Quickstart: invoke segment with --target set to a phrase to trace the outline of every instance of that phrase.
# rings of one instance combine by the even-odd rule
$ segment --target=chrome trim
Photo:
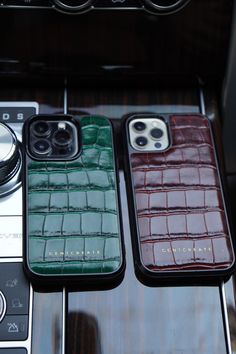
[[[87,9],[91,9],[92,4],[92,0],[84,0],[85,2],[83,4],[75,6],[71,6],[64,3],[65,0],[53,0],[56,6],[57,6],[61,9],[64,9],[68,11],[69,12],[79,12],[81,10],[83,11]]]
[[[47,10],[51,9],[56,10],[63,13],[70,14],[71,14],[71,12],[66,11],[61,8],[61,9],[56,8],[56,6],[52,4],[51,6],[42,6],[22,5],[6,5],[0,4],[0,8],[17,9],[27,9],[31,10],[35,9],[40,10]],[[91,6],[87,11],[93,10],[97,11],[98,10],[116,10],[114,11],[121,10],[143,10],[144,8],[144,6],[138,7],[102,7],[96,8],[98,7]],[[74,13],[80,14],[85,12],[85,10],[81,11],[82,10],[75,12],[74,10]],[[73,10],[72,13],[72,15],[73,14]]]
[[[21,262],[23,261],[22,257],[17,257],[19,258],[13,257],[15,258],[0,258],[0,263],[16,263]]]
[[[180,8],[187,4],[190,0],[174,0],[175,2],[173,4],[169,5],[159,5],[154,3],[153,0],[144,0],[144,1],[147,5],[153,7],[151,8],[156,9],[160,11],[172,11]]]
[[[219,289],[220,296],[222,307],[222,315],[225,332],[225,338],[227,354],[232,354],[231,343],[230,337],[229,322],[228,318],[227,305],[226,300],[224,283],[222,281],[219,287]],[[204,94],[203,89],[201,85],[201,83],[198,84],[200,84],[199,93],[199,99],[200,113],[204,115],[206,115],[206,108]]]
[[[121,7],[123,6],[119,7],[97,7],[91,6],[91,10],[98,11],[102,10],[105,11],[114,11],[112,10],[117,11],[122,10],[122,11],[126,10],[130,11],[135,10],[135,11],[140,10],[145,10],[144,5],[139,6],[141,7]]]
[[[0,291],[0,297],[2,301],[2,310],[0,316],[0,323],[4,317],[6,313],[6,309],[7,307],[6,303],[6,299],[3,293]]]
[[[52,8],[54,6],[40,6],[24,5],[8,5],[0,4],[0,8],[4,8],[21,9],[44,9],[44,10]]]
[[[0,123],[0,133],[1,143],[3,143],[3,147],[0,152],[0,161],[2,162],[6,162],[11,158],[14,156],[14,151],[17,147],[17,140],[15,135],[13,131],[5,124],[1,122]]]
[[[10,194],[14,191],[20,187],[21,183],[21,177],[22,159],[22,155],[20,149],[19,152],[20,156],[19,157],[20,159],[19,163],[18,168],[14,176],[7,182],[0,186],[0,198],[4,197]]]
[[[68,100],[67,85],[67,79],[65,79],[64,84],[64,114],[67,114],[68,112]]]
[[[67,306],[67,292],[65,287],[63,288],[62,299],[62,333],[62,354],[66,354],[66,320],[67,316],[66,312]]]
[[[36,114],[38,114],[39,108],[39,104],[37,102],[33,101],[32,102],[30,101],[0,101],[0,107],[32,107],[36,109]]]
[[[225,287],[223,282],[222,282],[219,288],[220,295],[222,304],[222,313],[223,321],[225,332],[226,346],[227,354],[232,354],[231,341],[230,337],[229,320],[228,315],[226,298],[225,291]]]
[[[65,287],[63,287],[62,300],[62,354],[66,354],[66,326],[67,312],[66,314],[67,308],[67,292]],[[64,114],[68,114],[68,97],[67,84],[67,80],[65,77],[64,86]]]
[[[199,103],[200,109],[200,113],[204,115],[206,115],[206,111],[205,102],[204,93],[202,87],[200,87],[199,92],[199,98],[200,102]]]

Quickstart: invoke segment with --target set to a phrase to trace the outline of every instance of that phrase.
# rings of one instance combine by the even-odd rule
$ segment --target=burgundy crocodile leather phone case
[[[143,271],[152,273],[152,277],[159,273],[181,272],[185,275],[216,275],[229,273],[234,263],[234,253],[227,218],[213,139],[209,120],[205,117],[198,115],[173,115],[166,118],[168,126],[171,143],[170,147],[165,151],[149,152],[136,151],[128,143],[129,161],[134,212],[133,216],[136,220],[136,228],[131,226],[135,233],[134,238],[138,251],[135,257],[139,258],[137,262]],[[141,116],[132,116],[136,119]]]

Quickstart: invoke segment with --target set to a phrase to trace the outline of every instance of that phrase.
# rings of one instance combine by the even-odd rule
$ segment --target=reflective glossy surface
[[[222,79],[225,71],[232,12],[233,0],[192,0],[185,8],[173,15],[163,16],[154,16],[144,11],[92,11],[80,16],[70,16],[61,14],[54,11],[0,9],[0,32],[5,34],[0,39],[1,49],[0,76],[5,77],[8,85],[12,76],[20,79],[24,85],[29,79],[31,83],[36,78],[43,81],[44,86],[62,82],[65,75],[77,85],[83,82],[88,85],[87,75],[91,78],[91,87],[97,85],[98,80],[112,77],[124,87],[130,82],[134,82],[139,86],[152,82],[156,87],[160,80],[166,85],[168,77],[176,81],[179,87],[187,76],[195,77],[197,75],[215,80]],[[26,1],[15,0],[22,3]],[[137,72],[141,77],[136,76]]]
[[[131,113],[206,113],[214,122],[218,146],[222,146],[220,123],[217,106],[226,66],[232,14],[233,0],[192,0],[182,11],[170,16],[153,16],[144,12],[116,12],[111,16],[98,11],[78,16],[65,16],[55,11],[29,11],[0,9],[1,52],[0,65],[1,88],[0,101],[35,101],[39,103],[41,113],[69,113],[78,115],[101,114],[113,119],[120,171],[121,198],[127,266],[124,279],[115,289],[84,291],[76,289],[34,289],[32,340],[32,354],[205,354],[230,354],[229,341],[229,327],[233,352],[236,353],[236,328],[235,291],[232,278],[225,286],[184,286],[148,287],[138,282],[134,269],[129,228],[133,221],[128,218],[127,200],[123,169],[123,154],[120,119],[124,115]],[[7,243],[9,230],[14,233],[21,232],[21,194],[19,189],[12,198],[4,198],[4,207],[0,205],[2,231]],[[212,84],[213,89],[206,88],[204,97],[200,93],[195,75]],[[74,89],[64,90],[66,81],[74,85]],[[21,254],[21,243],[16,246],[15,255]],[[15,224],[12,230],[8,227],[9,221]],[[189,88],[183,89],[184,84],[191,82]],[[28,86],[40,82],[42,86]]]
[[[139,112],[200,112],[198,90],[163,90],[159,91],[133,90],[112,90],[106,89],[97,91],[83,90],[76,91],[68,90],[68,101],[69,113],[84,114],[96,112],[115,118],[114,123],[121,170],[120,175],[121,197],[127,265],[124,281],[115,289],[91,291],[80,291],[76,289],[66,290],[67,304],[66,308],[62,289],[46,291],[35,289],[34,296],[32,354],[64,354],[63,312],[67,313],[66,324],[66,353],[71,354],[168,354],[173,353],[224,354],[228,353],[224,321],[228,324],[224,310],[221,290],[220,286],[148,287],[140,283],[135,276],[131,246],[129,223],[127,205],[125,184],[122,168],[122,146],[119,134],[120,130],[119,119],[124,113]],[[40,113],[46,113],[63,112],[67,105],[63,98],[63,91],[55,91],[35,89],[25,90],[21,91],[21,99],[34,100],[40,102]],[[233,317],[230,321],[231,333],[234,333],[234,305],[232,285],[232,279],[226,285],[226,300]],[[19,90],[4,90],[0,95],[0,99],[14,99],[19,98]],[[211,106],[208,114],[216,120],[217,110]]]
[[[140,353],[164,354],[171,353],[214,353],[218,354],[227,353],[227,347],[224,326],[224,318],[221,300],[220,287],[199,286],[171,287],[149,287],[141,284],[136,278],[134,269],[129,226],[128,214],[125,185],[123,175],[121,173],[120,180],[127,265],[124,279],[121,285],[113,290],[92,292],[70,292],[68,299],[68,335],[70,339],[67,349],[69,353],[113,353],[117,354]],[[115,90],[110,94],[105,89],[98,92],[81,91],[78,96],[74,91],[69,97],[69,107],[72,101],[72,112],[88,114],[94,111],[116,118],[121,118],[124,113],[139,112],[157,113],[170,112],[200,112],[201,108],[198,103],[197,91],[186,90],[153,92],[141,90]],[[122,159],[122,149],[118,142],[120,158]],[[116,121],[115,124],[117,131],[119,125]],[[77,335],[72,336],[76,329]],[[77,108],[73,107],[77,101]]]
[[[70,340],[68,344],[68,353],[109,354],[150,353],[157,354],[182,353],[207,354],[211,353],[218,354],[227,353],[226,348],[219,292],[218,287],[175,287],[151,288],[143,285],[135,278],[131,248],[127,214],[128,213],[125,195],[124,182],[121,174],[121,189],[124,224],[124,229],[127,263],[125,278],[121,285],[114,290],[78,293],[69,293],[68,333]]]
[[[34,293],[33,320],[32,327],[33,325],[32,338],[32,354],[63,354],[63,325],[64,321],[63,316],[63,291],[39,292],[36,290]]]

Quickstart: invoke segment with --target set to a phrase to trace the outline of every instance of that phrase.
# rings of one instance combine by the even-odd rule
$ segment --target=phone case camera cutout
[[[78,152],[78,137],[76,127],[72,122],[68,121],[54,120],[56,121],[51,120],[45,121],[41,120],[37,120],[31,124],[30,131],[29,131],[31,139],[30,140],[30,151],[32,155],[37,158],[48,157],[46,158],[50,159],[73,158]]]
[[[187,281],[216,281],[227,278],[233,271],[235,262],[234,247],[230,232],[222,184],[210,122],[207,117],[200,115],[146,115],[142,114],[125,117],[125,154],[126,178],[128,186],[129,206],[135,266],[136,272],[141,281],[153,284],[171,281],[179,283]]]
[[[106,284],[121,278],[124,268],[124,261],[117,174],[112,127],[108,119],[104,117],[92,116],[82,117],[77,119],[66,115],[58,116],[41,115],[33,117],[25,123],[23,131],[23,144],[25,148],[23,155],[24,178],[23,182],[24,218],[24,257],[26,270],[32,280],[51,281],[79,280],[79,284]]]

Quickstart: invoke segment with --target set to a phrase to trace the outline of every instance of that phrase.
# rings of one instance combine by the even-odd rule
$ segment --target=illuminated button
[[[0,265],[0,273],[1,271],[0,280],[0,286],[6,298],[7,304],[7,315],[27,315],[29,312],[29,285],[24,275],[21,263],[5,263]]]
[[[27,339],[28,335],[28,316],[22,316],[18,315],[16,316],[5,316],[3,320],[0,324],[0,340],[3,341],[22,341]]]

